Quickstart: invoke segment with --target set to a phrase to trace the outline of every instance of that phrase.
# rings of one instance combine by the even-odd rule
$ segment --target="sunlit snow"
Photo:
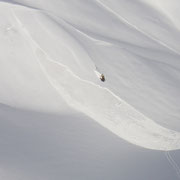
[[[167,180],[180,178],[180,160],[179,156],[180,142],[180,51],[180,25],[179,20],[180,16],[179,9],[180,4],[178,0],[66,0],[5,0],[0,2],[0,127],[0,144],[2,148],[0,152],[0,179],[44,179],[82,180],[91,179],[117,180],[122,179],[148,179]],[[101,73],[106,77],[104,83],[100,79]]]

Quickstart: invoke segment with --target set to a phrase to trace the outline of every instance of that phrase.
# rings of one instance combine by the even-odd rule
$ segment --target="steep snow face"
[[[78,75],[85,79],[92,80],[97,83],[93,74],[94,70],[97,69],[108,77],[106,83],[102,85],[107,87],[120,97],[137,109],[158,123],[176,130],[180,130],[179,123],[179,71],[180,67],[179,62],[179,31],[171,20],[154,4],[155,8],[150,6],[143,1],[111,1],[79,1],[59,1],[53,0],[42,4],[40,1],[15,1],[25,6],[33,7],[40,10],[31,10],[31,13],[25,9],[22,13],[18,12],[21,20],[26,25],[27,29],[33,33],[33,37],[48,54],[54,59],[61,62],[69,67]],[[72,57],[60,58],[64,52],[71,51],[65,55]],[[40,28],[39,30],[32,28],[32,23]],[[63,39],[63,45],[70,50],[65,51],[61,44]],[[83,59],[79,58],[83,52],[84,54]],[[38,12],[38,18],[34,11]],[[69,54],[73,54],[74,58]],[[41,37],[38,36],[41,32]]]
[[[93,180],[100,179],[107,180],[111,179],[116,180],[123,179],[130,180],[134,179],[143,180],[148,178],[158,180],[171,179],[175,180],[180,178],[180,150],[180,66],[180,38],[178,0],[56,0],[0,0],[0,134],[0,179],[11,180],[25,179],[30,180],[55,180],[59,179],[68,180]],[[101,74],[105,74],[105,83],[100,80]]]
[[[80,78],[70,71],[68,67],[64,66],[61,64],[57,64],[47,56],[41,50],[37,48],[36,53],[43,70],[53,87],[56,89],[69,105],[78,110],[83,112],[94,119],[103,126],[111,131],[120,137],[134,144],[147,148],[151,149],[164,150],[174,150],[180,148],[180,133],[164,128],[155,123],[133,108],[114,94],[108,89],[104,88],[88,81],[84,80]],[[96,97],[96,100],[93,98]],[[73,88],[76,87],[76,89]]]
[[[41,1],[9,1],[9,3],[1,2],[2,16],[1,26],[2,48],[1,75],[2,92],[0,98],[2,103],[18,107],[51,112],[59,112],[59,106],[62,112],[67,108],[62,104],[65,102],[73,108],[86,114],[105,127],[120,137],[136,145],[151,149],[162,150],[172,150],[180,148],[180,133],[175,131],[180,129],[178,124],[180,115],[179,112],[180,103],[179,98],[180,87],[179,38],[179,32],[170,20],[165,17],[160,11],[153,9],[143,2],[137,1],[105,1],[100,0],[92,1],[73,1],[69,3],[66,1],[59,1],[53,0],[46,3],[41,3]],[[97,76],[97,72],[105,74],[106,78],[106,82],[102,84]]]
[[[56,91],[52,89],[49,85],[47,80],[41,72],[41,69],[38,64],[31,50],[31,47],[26,41],[21,33],[21,31],[18,26],[18,24],[13,16],[13,6],[2,3],[0,5],[0,23],[1,21],[0,30],[0,46],[1,50],[0,57],[0,84],[1,88],[0,92],[0,102],[4,104],[9,105],[16,107],[52,112],[63,111],[65,106],[60,100],[60,96],[57,96]],[[62,108],[57,108],[59,106]]]

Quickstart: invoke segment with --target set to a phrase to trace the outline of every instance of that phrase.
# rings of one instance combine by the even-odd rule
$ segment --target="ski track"
[[[172,167],[175,171],[177,175],[177,176],[180,180],[180,168],[172,157],[169,151],[165,151],[164,153],[168,161]]]
[[[180,55],[180,53],[176,50],[160,40],[159,40],[154,37],[153,37],[147,33],[140,29],[140,28],[133,24],[125,18],[120,15],[114,11],[104,3],[100,0],[96,0],[97,4],[98,2],[102,7],[115,16],[119,19],[123,21],[124,23],[128,25],[132,28],[143,34],[150,39],[165,47],[175,53],[179,55]]]
[[[120,122],[120,125],[122,125],[124,129],[120,129],[124,131],[125,133],[125,127],[127,131],[131,132],[132,128],[136,126],[142,130],[138,136],[140,138],[143,134],[141,133],[146,133],[143,135],[153,138],[157,139],[158,143],[153,141],[157,141],[153,139],[152,142],[155,147],[152,147],[153,150],[154,149],[164,150],[164,148],[160,146],[159,145],[159,140],[162,144],[162,142],[166,143],[166,147],[165,151],[171,150],[179,148],[179,137],[180,139],[179,134],[174,131],[172,131],[163,127],[162,127],[146,117],[141,113],[121,99],[111,91],[109,89],[96,84],[90,81],[82,79],[71,71],[68,66],[65,65],[51,59],[47,53],[43,50],[31,36],[29,32],[25,28],[13,10],[12,11],[13,15],[16,20],[20,26],[21,31],[25,38],[30,44],[32,48],[33,52],[35,52],[35,53],[38,63],[51,86],[57,90],[59,93],[59,89],[56,85],[56,80],[53,80],[47,72],[45,67],[42,64],[37,54],[37,50],[39,50],[45,55],[45,59],[52,63],[64,68],[71,76],[77,79],[81,82],[92,85],[93,87],[97,87],[97,88],[109,93],[113,97],[117,100],[118,104],[117,106],[119,107],[123,104],[124,104],[125,112],[122,113],[127,113],[127,117],[130,113],[131,120],[133,119],[133,123],[129,125],[133,126],[131,127],[128,126],[127,122]],[[128,137],[135,139],[135,142],[139,142],[141,147],[142,146],[148,148],[152,148],[150,147],[146,147],[146,145],[141,144],[141,140],[131,134]],[[113,129],[111,125],[111,128],[106,127],[107,125],[102,124],[102,122],[101,122],[96,121],[105,127],[107,128],[117,135],[118,135],[117,131],[121,131],[120,130],[113,126],[115,128],[115,132],[113,132]],[[171,146],[170,145],[170,140],[174,143],[176,139],[178,143]],[[137,118],[131,117],[134,115],[141,118],[139,119],[141,120],[135,119]],[[153,136],[153,133],[158,133],[159,131],[163,134],[158,134]],[[107,120],[116,124],[115,120]],[[175,162],[170,158],[169,157],[169,155],[166,157],[172,160],[169,162]],[[176,171],[178,169],[174,163],[174,167],[176,167]],[[127,108],[129,107],[130,111],[129,113]],[[129,141],[130,142],[134,144],[139,145],[133,142]],[[152,128],[156,128],[153,132]],[[111,109],[115,111],[116,114],[116,109]],[[127,140],[127,139],[122,137],[122,138]],[[74,57],[78,58],[77,56]],[[142,142],[144,142],[143,139]],[[168,142],[165,141],[168,140]],[[157,143],[157,148],[156,146]]]

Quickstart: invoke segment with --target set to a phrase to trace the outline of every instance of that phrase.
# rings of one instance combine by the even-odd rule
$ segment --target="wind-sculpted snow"
[[[11,11],[14,18],[19,25],[19,28],[24,38],[31,46],[39,64],[49,82],[57,91],[62,98],[72,107],[86,114],[95,120],[100,124],[122,138],[132,143],[146,148],[160,150],[174,150],[180,148],[180,133],[174,131],[163,127],[156,123],[139,112],[107,88],[101,86],[95,83],[95,72],[96,65],[89,56],[88,51],[80,45],[80,43],[68,33],[64,27],[64,19],[60,20],[60,23],[55,20],[56,18],[53,20],[51,16],[38,13],[36,16],[48,24],[44,27],[35,19],[29,19],[28,23],[25,20],[32,15],[32,11],[28,13],[24,13],[24,8],[21,11],[16,14],[17,11]],[[41,29],[46,30],[48,36],[48,31],[44,28],[48,26],[54,28],[53,32],[59,36],[58,48],[61,56],[58,60],[57,56],[54,58],[48,55],[48,50],[51,54],[52,47],[51,49],[47,49],[46,43],[42,44],[44,40],[36,35],[38,31],[40,33]],[[93,41],[101,43],[101,40],[97,40],[90,37],[77,29],[78,28],[72,27],[79,33]],[[125,22],[140,32],[140,30],[132,25],[128,22]],[[36,29],[32,28],[35,23],[38,28]],[[34,34],[37,43],[33,38],[31,34]],[[26,27],[31,31],[29,33]],[[123,17],[122,21],[126,21]],[[21,15],[23,11],[24,16]],[[163,46],[167,47],[164,43]],[[107,42],[108,46],[109,42]],[[52,37],[49,42],[51,41]]]
[[[173,22],[174,26],[176,26],[176,28],[180,29],[180,24],[179,20],[180,12],[179,13],[180,1],[178,0],[170,0],[172,1],[168,0],[164,1],[165,0],[157,0],[159,1],[153,0],[141,0],[142,2],[146,2],[146,3],[151,5],[154,8],[160,11],[161,12]]]
[[[180,95],[180,48],[179,15],[179,0],[127,0],[12,0],[0,0],[0,134],[0,178],[4,179],[53,180],[60,179],[67,180],[102,179],[106,180],[133,179],[143,180],[148,178],[161,180],[170,179],[174,180],[180,178],[179,158],[180,140],[180,127],[179,123],[180,115]],[[103,73],[105,77],[105,83],[99,79]]]
[[[106,89],[85,80],[81,79],[74,74],[65,66],[54,62],[48,57],[41,50],[37,48],[36,53],[41,66],[45,74],[54,88],[57,90],[67,103],[76,109],[83,112],[91,117],[103,126],[111,131],[120,137],[134,144],[147,148],[159,150],[171,150],[180,149],[180,133],[164,128],[157,124],[140,113],[116,96],[110,91]],[[73,88],[76,87],[76,89]]]
[[[100,124],[114,133],[120,137],[132,143],[146,148],[160,150],[174,150],[180,148],[180,133],[164,128],[146,117],[133,108],[114,94],[109,90],[93,83],[89,81],[82,79],[76,75],[66,66],[51,59],[39,46],[33,39],[30,35],[27,30],[23,28],[24,35],[26,39],[30,43],[35,54],[38,62],[51,85],[55,88],[68,104],[74,108],[86,114],[95,120]],[[17,17],[15,16],[17,21],[21,24]]]

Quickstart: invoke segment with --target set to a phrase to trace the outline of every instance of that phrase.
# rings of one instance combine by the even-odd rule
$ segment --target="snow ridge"
[[[180,53],[178,51],[171,47],[169,45],[154,37],[153,37],[147,33],[142,30],[138,27],[130,22],[125,18],[120,15],[114,11],[109,7],[104,4],[106,3],[104,3],[100,0],[96,0],[96,2],[97,2],[108,11],[113,14],[119,19],[123,21],[124,23],[128,25],[134,29],[135,29],[146,36],[147,37],[161,45],[165,47],[171,51],[179,55],[180,55]]]
[[[143,147],[151,149],[162,150],[167,151],[176,149],[180,149],[180,133],[171,130],[163,127],[159,125],[139,112],[124,101],[108,89],[94,83],[90,81],[82,79],[71,71],[68,66],[66,66],[61,63],[57,62],[50,58],[48,54],[41,48],[31,36],[27,29],[23,25],[14,12],[13,13],[15,18],[21,27],[25,39],[30,43],[39,64],[44,74],[53,88],[55,88],[68,104],[77,110],[82,112],[86,114],[92,118],[104,127],[108,129],[115,134],[133,144]]]

